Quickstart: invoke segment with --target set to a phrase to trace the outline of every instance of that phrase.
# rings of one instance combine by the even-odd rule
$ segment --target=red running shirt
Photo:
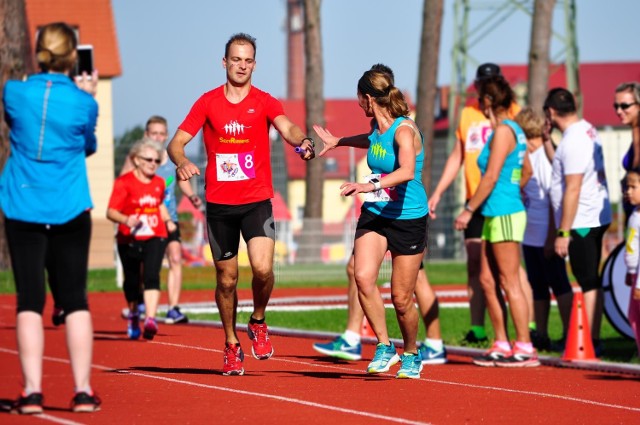
[[[284,114],[282,104],[269,94],[252,86],[248,95],[238,104],[229,103],[224,94],[224,85],[202,95],[196,102],[179,128],[194,137],[202,128],[207,157],[207,165],[205,175],[205,195],[207,202],[230,205],[239,205],[262,201],[273,197],[272,173],[271,169],[269,129],[275,118]]]
[[[144,183],[137,179],[132,171],[119,177],[115,180],[113,190],[108,204],[108,208],[114,209],[126,215],[135,215],[142,223],[134,230],[123,224],[119,224],[116,239],[119,244],[129,243],[135,240],[145,240],[155,237],[167,238],[167,231],[160,212],[160,207],[163,202],[165,186],[164,179],[158,176],[154,176],[150,183]]]

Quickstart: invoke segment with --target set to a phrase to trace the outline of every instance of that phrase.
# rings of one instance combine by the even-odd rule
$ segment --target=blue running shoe
[[[334,357],[347,360],[360,360],[362,347],[360,343],[352,346],[341,336],[337,336],[332,342],[324,343],[317,343],[313,344],[313,349],[328,356]]]
[[[129,312],[128,319],[127,334],[130,339],[135,340],[139,339],[141,335],[140,324],[139,322],[140,318],[138,314],[130,313]]]
[[[392,366],[400,361],[400,358],[396,350],[395,345],[391,342],[389,346],[379,342],[377,345],[375,354],[372,360],[367,367],[367,373],[372,374],[387,372],[390,368]]]
[[[178,306],[176,306],[167,311],[166,315],[165,324],[169,324],[188,323],[188,317],[181,312]]]
[[[423,367],[422,363],[422,359],[419,350],[417,354],[407,353],[403,353],[401,360],[401,367],[397,373],[395,378],[402,379],[420,379],[420,373]]]
[[[432,365],[441,364],[445,364],[447,361],[446,353],[446,349],[443,345],[442,350],[436,350],[430,347],[423,343],[418,349],[421,356],[423,365],[428,364]]]

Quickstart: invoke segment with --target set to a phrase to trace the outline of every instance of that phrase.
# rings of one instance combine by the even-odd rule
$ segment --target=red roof
[[[291,221],[291,215],[286,204],[285,203],[280,193],[276,191],[272,200],[273,213],[275,221]]]
[[[91,44],[94,48],[94,55],[95,67],[99,72],[101,77],[114,77],[122,75],[115,23],[110,0],[25,0],[30,40],[33,52],[35,43],[35,35],[39,27],[52,22],[63,21],[78,29],[79,44]]]
[[[609,126],[621,126],[620,121],[612,107],[616,87],[622,82],[640,81],[640,62],[618,62],[614,63],[582,63],[579,68],[579,76],[583,99],[583,117],[596,127]],[[528,80],[528,65],[506,65],[501,67],[503,74],[514,88],[518,84],[526,84]],[[553,65],[549,77],[548,88],[566,87],[565,65]]]
[[[198,221],[204,221],[205,216],[203,212],[199,209],[195,207],[191,201],[189,200],[187,196],[183,196],[177,206],[177,211],[180,213],[188,212],[192,214],[194,219]]]

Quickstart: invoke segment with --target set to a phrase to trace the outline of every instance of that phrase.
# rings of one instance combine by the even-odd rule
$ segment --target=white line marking
[[[338,407],[304,400],[281,396],[228,388],[219,386],[197,383],[189,381],[153,375],[138,372],[122,371],[129,375],[153,379],[191,386],[244,395],[264,398],[297,404],[364,417],[398,423],[418,425],[431,425],[426,422],[416,421],[400,418]],[[183,348],[195,349],[208,351],[221,352],[221,350],[207,349],[200,347],[196,347],[179,344],[157,342],[154,344],[173,346]],[[45,356],[45,360],[68,364],[69,360]],[[101,370],[118,370],[118,369],[100,365],[92,364],[92,367]],[[7,349],[0,347],[0,352],[2,352],[18,355],[17,351]],[[51,415],[38,415],[44,418]],[[59,418],[51,417],[51,419],[65,420]],[[76,424],[72,422],[69,424]]]

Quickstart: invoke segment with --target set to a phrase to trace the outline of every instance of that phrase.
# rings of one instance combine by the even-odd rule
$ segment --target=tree
[[[320,12],[321,0],[304,0],[305,32],[305,100],[307,133],[320,143],[319,139],[313,131],[313,124],[325,125],[324,115],[325,105],[323,92],[324,84],[323,62],[321,36]],[[301,244],[298,257],[301,262],[319,258],[320,245],[319,241],[322,231],[323,191],[324,185],[324,158],[317,157],[307,163],[305,182],[306,181],[304,219],[304,240]],[[317,145],[317,152],[321,147]]]
[[[434,132],[435,120],[435,106],[437,91],[437,76],[443,8],[443,0],[424,0],[423,7],[423,13],[421,43],[419,61],[417,97],[416,114],[416,123],[423,133],[425,141],[424,143],[425,157],[423,168],[422,180],[426,190],[430,191],[432,158]]]
[[[144,137],[144,128],[140,125],[126,131],[121,137],[115,139],[114,144],[115,149],[114,156],[114,169],[115,177],[119,176],[123,165],[128,154],[133,144]]]
[[[6,81],[12,79],[19,79],[29,73],[33,72],[33,61],[29,60],[31,56],[29,39],[27,27],[25,4],[24,0],[0,0],[0,92],[4,87]],[[0,171],[3,167],[9,154],[8,129],[3,119],[4,115],[4,107],[0,102]],[[0,211],[0,269],[6,269],[9,265],[9,258],[8,249],[4,232],[4,216]]]
[[[556,0],[535,0],[534,5],[530,45],[529,62],[528,67],[529,73],[528,88],[528,103],[534,110],[541,110],[548,90],[549,67],[550,63],[549,55],[553,12]]]

